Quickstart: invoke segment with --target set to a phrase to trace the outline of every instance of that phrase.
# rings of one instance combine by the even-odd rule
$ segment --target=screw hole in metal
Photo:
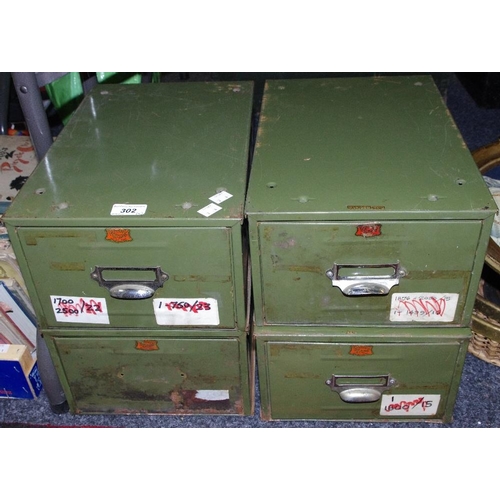
[[[467,182],[463,179],[458,179],[457,178],[456,183],[458,186],[462,186]]]
[[[40,195],[44,194],[45,192],[45,188],[40,188],[36,190],[35,193],[35,194]]]
[[[267,185],[268,188],[272,189],[276,188],[277,184],[278,183],[273,182],[269,182]]]

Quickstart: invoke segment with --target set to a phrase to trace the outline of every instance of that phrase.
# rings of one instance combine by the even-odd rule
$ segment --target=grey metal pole
[[[67,412],[69,408],[65,394],[57,374],[45,341],[42,336],[39,330],[37,332],[37,359],[38,367],[42,384],[50,404],[53,412],[58,414]]]
[[[38,160],[41,160],[45,155],[47,151],[52,144],[53,140],[45,109],[44,109],[39,87],[35,72],[13,72],[12,77],[22,110]]]

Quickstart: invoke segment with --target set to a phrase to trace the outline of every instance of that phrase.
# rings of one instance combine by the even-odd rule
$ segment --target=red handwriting
[[[164,307],[170,311],[178,310],[179,311],[189,312],[193,313],[198,314],[199,311],[211,311],[211,305],[203,301],[196,300],[193,304],[183,301],[159,302],[158,308],[160,309]]]
[[[437,299],[434,297],[430,297],[426,299],[409,299],[411,300],[400,299],[399,304],[394,313],[400,315],[405,312],[400,310],[403,305],[406,310],[406,314],[418,316],[443,316],[446,309],[446,299],[444,298]]]
[[[56,305],[55,310],[56,314],[62,314],[67,317],[68,316],[84,314],[96,315],[103,312],[102,303],[94,300],[87,301],[81,298],[76,302],[72,299],[65,299],[58,297],[53,299],[53,303]]]
[[[422,410],[425,411],[425,409],[432,406],[432,401],[425,401],[423,397],[419,397],[414,400],[408,402],[404,400],[398,403],[392,403],[385,407],[385,411],[388,412],[402,410],[408,412],[412,410],[418,406],[421,406]]]

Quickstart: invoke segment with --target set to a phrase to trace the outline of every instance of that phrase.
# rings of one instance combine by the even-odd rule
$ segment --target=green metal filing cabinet
[[[249,297],[248,254],[244,228],[244,203],[247,175],[253,88],[251,83],[208,83],[125,85],[98,85],[86,98],[34,172],[4,218],[45,339],[72,412],[78,413],[251,414],[253,405],[253,358],[248,337]]]
[[[255,335],[262,397],[263,418],[374,419],[423,419],[450,421],[468,340],[470,320],[496,206],[431,77],[406,77],[281,80],[266,83],[246,203],[249,227],[255,309]],[[387,404],[404,406],[419,401],[411,411],[385,411]]]

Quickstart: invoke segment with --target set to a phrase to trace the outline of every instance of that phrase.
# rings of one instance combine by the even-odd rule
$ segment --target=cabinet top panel
[[[330,217],[332,213],[345,218],[359,217],[362,212],[377,218],[444,216],[459,212],[459,217],[488,217],[496,208],[473,159],[431,76],[408,76],[339,78],[268,81],[265,87],[247,200],[246,212],[267,219],[269,214],[315,218]]]
[[[5,219],[58,220],[70,223],[80,219],[118,222],[112,211],[120,213],[123,204],[136,213],[122,212],[129,225],[137,225],[148,219],[179,219],[197,221],[242,219],[248,162],[253,90],[252,82],[178,83],[97,85],[83,101],[16,198]],[[205,215],[197,212],[213,202],[221,208],[216,212]]]

